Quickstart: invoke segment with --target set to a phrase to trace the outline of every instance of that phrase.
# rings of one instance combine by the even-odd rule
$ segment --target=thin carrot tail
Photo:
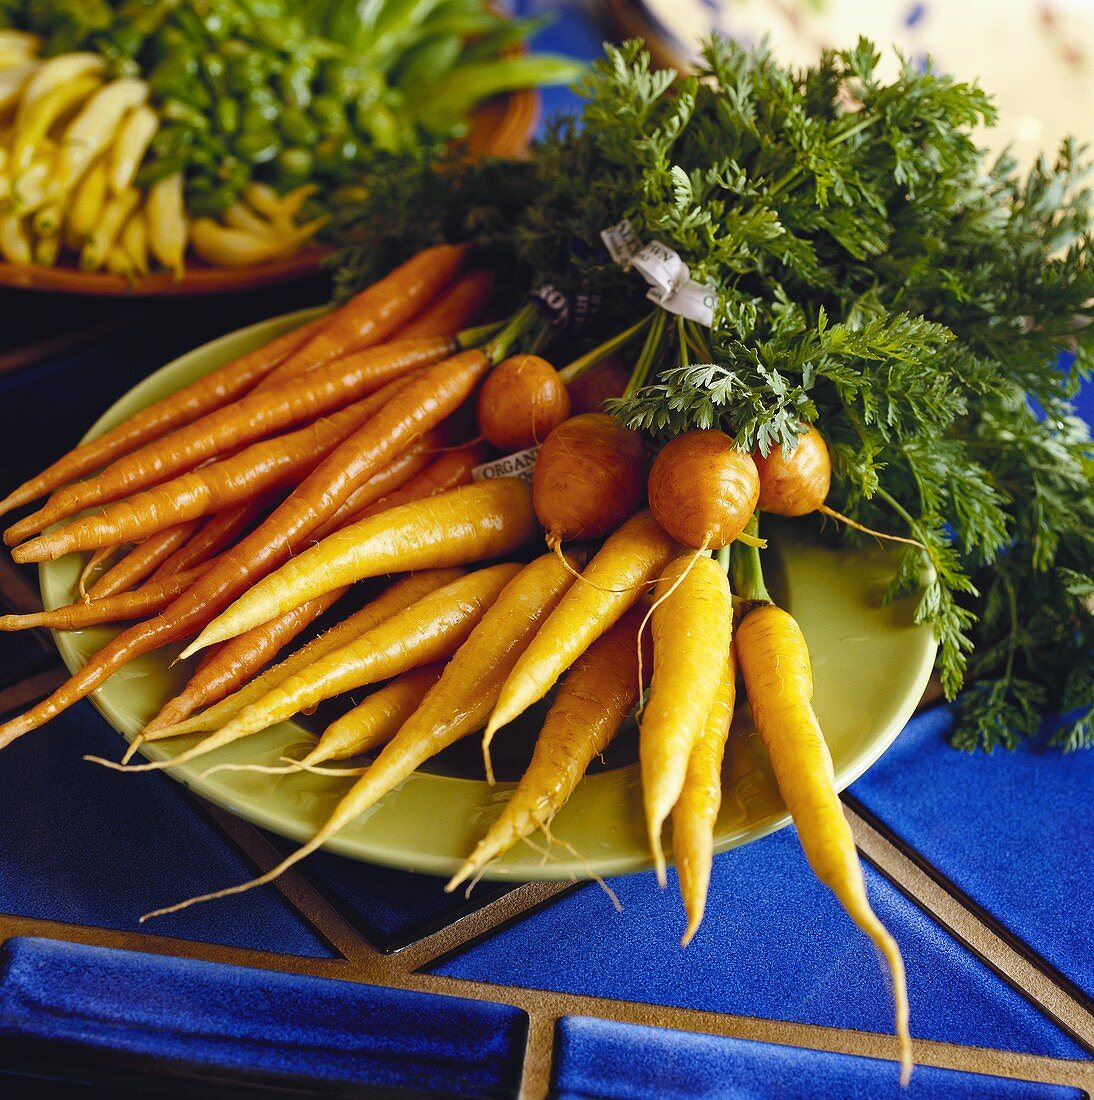
[[[139,917],[139,922],[143,923],[153,918],[184,910],[194,905],[245,892],[257,887],[271,883],[285,871],[308,855],[316,851],[329,836],[324,829],[299,849],[287,857],[272,869],[249,881],[198,896],[167,906],[152,910]]]
[[[899,1042],[901,1073],[901,1083],[904,1087],[909,1083],[913,1067],[912,1043],[909,1028],[909,1009],[905,966],[898,944],[870,907],[863,890],[861,904],[849,905],[847,899],[841,898],[851,917],[864,933],[868,936],[885,958],[890,974],[893,989],[894,1003],[895,1031]]]
[[[821,513],[865,534],[881,539],[915,547],[923,551],[927,549],[923,543],[915,539],[878,531],[863,525],[843,514],[823,504],[816,509]]]
[[[276,866],[262,875],[247,882],[199,896],[146,913],[139,918],[141,924],[151,918],[182,910],[195,904],[244,892],[256,887],[270,883],[285,871],[319,848],[361,812],[356,806],[348,803],[351,796],[347,795],[337,807],[322,828],[306,843]]]

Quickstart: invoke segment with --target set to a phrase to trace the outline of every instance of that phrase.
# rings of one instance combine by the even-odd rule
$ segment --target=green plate
[[[810,645],[815,681],[815,708],[831,746],[838,788],[847,786],[877,760],[911,716],[931,674],[936,646],[932,629],[912,625],[913,599],[882,602],[894,566],[893,552],[877,547],[835,550],[818,543],[812,520],[768,522],[765,531],[778,551],[770,573],[781,602],[798,619]],[[419,771],[329,843],[329,850],[354,858],[440,875],[454,872],[503,807],[513,784],[488,785],[480,779]],[[546,862],[538,850],[521,845],[490,867],[487,877],[525,880],[617,875],[650,867],[644,831],[637,764],[629,763],[588,775],[551,827],[558,840]],[[200,778],[211,764],[230,761],[272,764],[310,740],[299,725],[285,723],[167,773],[212,802],[256,824],[296,840],[306,840],[323,823],[351,780],[328,779],[307,773],[281,777],[226,771]],[[727,757],[723,801],[715,833],[719,851],[754,840],[787,824],[788,818],[745,706],[737,712]],[[309,311],[260,323],[212,342],[163,367],[116,402],[89,431],[90,439],[140,408],[314,315]],[[181,646],[141,657],[114,675],[91,699],[114,728],[130,739],[184,683],[190,662],[169,667]],[[73,602],[82,560],[71,555],[41,568],[42,602],[50,608]],[[54,635],[68,669],[75,671],[116,632],[98,628]],[[151,758],[171,757],[195,742],[196,737],[156,742],[142,750]]]

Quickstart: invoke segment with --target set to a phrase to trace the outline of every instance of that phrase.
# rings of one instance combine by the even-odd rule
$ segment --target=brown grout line
[[[961,908],[968,911],[988,929],[1047,979],[1075,1001],[1089,1014],[1094,1006],[1094,997],[1061,972],[1046,958],[1009,929],[1006,925],[972,897],[876,816],[854,796],[846,792],[842,797],[848,809],[858,815],[865,825],[891,844],[945,894],[952,898]]]
[[[386,976],[386,959],[323,896],[298,868],[279,876],[272,884],[288,902],[336,952],[373,980],[383,980]],[[284,857],[255,827],[232,814],[195,795],[195,801],[227,838],[263,873],[280,863]]]
[[[563,1016],[579,1016],[721,1036],[894,1061],[898,1050],[894,1036],[818,1026],[486,983],[415,972],[395,975],[385,982],[362,970],[355,960],[325,959],[277,954],[159,936],[0,915],[0,942],[12,936],[35,936],[102,947],[130,950],[370,984],[511,1005],[524,1011],[529,1017],[529,1054],[535,1063],[524,1071],[529,1090],[521,1100],[541,1100],[544,1080],[550,1078],[555,1022]],[[1094,1089],[1094,1063],[916,1039],[913,1052],[917,1064],[993,1076]]]
[[[391,968],[404,973],[420,969],[469,944],[472,940],[499,930],[504,924],[526,915],[556,897],[574,888],[575,884],[568,882],[534,882],[521,885],[474,911],[464,914],[442,928],[387,955]]]
[[[15,915],[0,915],[0,943],[13,937],[33,937],[105,948],[181,958],[327,978],[353,979],[345,960],[337,957],[321,958],[269,952],[200,941],[185,940],[156,934],[150,922],[147,933],[79,925]]]
[[[1040,969],[993,930],[972,910],[963,904],[904,853],[846,804],[844,809],[852,828],[856,843],[864,856],[905,893],[1009,984],[1031,1001],[1065,1031],[1089,1049],[1094,1050],[1094,1015]]]
[[[555,1031],[557,1020],[553,1015],[537,1012],[530,1014],[518,1098],[522,1100],[545,1100],[550,1090],[553,1065]]]
[[[0,692],[0,715],[23,711],[42,700],[68,679],[68,671],[59,665],[33,674]]]
[[[612,1021],[729,1037],[893,1061],[895,1080],[898,1045],[895,1036],[719,1013],[501,985],[417,973],[406,976],[405,988],[505,1003],[524,1009],[532,1019],[537,1016],[554,1020],[569,1016],[583,1016]],[[1094,1088],[1094,1063],[961,1045],[917,1038],[912,1051],[916,1064],[1030,1081]]]

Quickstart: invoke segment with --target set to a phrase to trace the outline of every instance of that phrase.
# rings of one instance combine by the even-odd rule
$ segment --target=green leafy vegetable
[[[707,45],[701,71],[688,77],[653,69],[639,42],[609,49],[582,86],[586,104],[578,122],[563,121],[526,164],[447,165],[441,174],[394,158],[367,202],[338,221],[345,242],[339,278],[344,291],[434,239],[476,239],[516,286],[548,281],[565,293],[596,292],[603,305],[589,326],[557,337],[561,354],[584,352],[649,313],[644,280],[612,263],[600,246],[600,231],[628,217],[641,240],[660,239],[680,253],[695,278],[719,290],[712,329],[689,322],[650,326],[627,393],[611,409],[627,424],[661,440],[694,427],[723,426],[745,447],[791,446],[805,423],[817,423],[833,450],[833,505],[874,528],[897,525],[926,545],[931,571],[918,604],[918,618],[933,623],[940,639],[939,671],[950,698],[969,681],[957,704],[956,745],[991,749],[1037,733],[1045,711],[1060,715],[1049,740],[1068,749],[1094,745],[1091,594],[1094,589],[1094,447],[1070,405],[1080,380],[1090,375],[1094,345],[1090,196],[1082,181],[1088,167],[1071,143],[1022,179],[1008,157],[988,166],[970,136],[972,126],[994,121],[992,102],[976,87],[906,64],[890,84],[876,76],[878,56],[871,43],[824,55],[814,68],[791,72],[766,52],[715,39]],[[921,589],[922,557],[905,551],[891,594]]]

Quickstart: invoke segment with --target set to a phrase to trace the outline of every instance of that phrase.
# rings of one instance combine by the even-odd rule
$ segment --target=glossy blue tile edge
[[[193,1072],[228,1071],[235,1077],[295,1080],[321,1085],[400,1089],[440,1096],[512,1096],[518,1088],[527,1023],[524,1012],[508,1005],[128,951],[31,938],[13,938],[0,949],[0,1050],[43,1042],[93,1053],[146,1057]]]
[[[650,871],[609,880],[623,910],[617,912],[596,885],[582,886],[430,966],[428,971],[452,978],[883,1034],[892,1033],[893,1013],[889,982],[871,942],[853,925],[832,894],[812,874],[791,828],[717,856],[714,863],[704,925],[685,950],[679,944],[683,921],[674,871],[665,890],[659,889]],[[1005,981],[871,865],[863,869],[872,906],[900,946],[907,970],[913,1038],[1060,1058],[1089,1059],[1092,1053]]]
[[[921,1066],[915,1069],[909,1088],[901,1088],[896,1063],[877,1059],[579,1017],[567,1017],[558,1022],[552,1096],[559,1100],[642,1100],[652,1096],[667,1100],[701,1097],[722,1100],[776,1100],[807,1095],[815,1100],[1080,1100],[1087,1095],[1080,1089]]]
[[[1027,740],[1012,752],[962,754],[947,743],[953,720],[949,707],[939,706],[914,718],[884,755],[849,791],[851,804],[937,879],[985,915],[1017,948],[1033,954],[1082,997],[1094,987],[1094,911],[1082,902],[1094,873],[1094,844],[1090,843],[1089,807],[1094,784],[1094,751],[1065,754]]]

